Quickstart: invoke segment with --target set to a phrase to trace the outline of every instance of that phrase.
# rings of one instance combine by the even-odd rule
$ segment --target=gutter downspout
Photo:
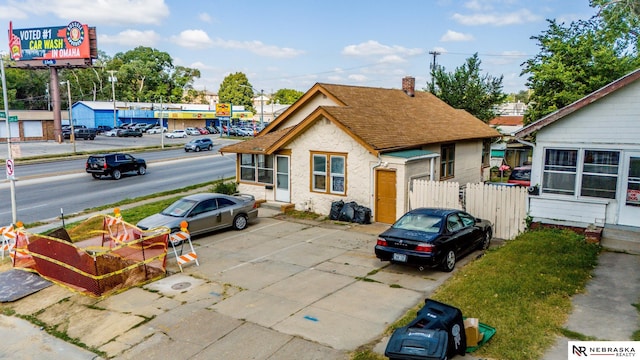
[[[370,195],[371,193],[370,209],[372,210],[372,214],[375,219],[375,178],[374,173],[375,175],[375,169],[381,166],[382,162],[380,154],[378,153],[377,157],[379,161],[375,164],[371,166],[370,181]]]

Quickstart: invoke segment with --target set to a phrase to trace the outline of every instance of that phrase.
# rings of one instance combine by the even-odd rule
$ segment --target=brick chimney
[[[414,97],[415,91],[415,77],[405,76],[402,80],[402,89],[408,96],[413,97]]]

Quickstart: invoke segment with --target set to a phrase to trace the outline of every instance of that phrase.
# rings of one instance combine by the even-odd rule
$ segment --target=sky
[[[326,83],[399,89],[404,76],[416,77],[416,90],[425,88],[430,81],[430,68],[434,61],[448,72],[453,72],[477,52],[481,61],[481,73],[496,77],[503,76],[503,92],[515,93],[526,89],[526,75],[521,77],[522,63],[540,53],[539,45],[530,37],[540,35],[549,28],[547,19],[556,19],[559,23],[591,18],[597,11],[589,6],[589,0],[377,0],[273,0],[269,1],[243,0],[227,1],[203,0],[0,0],[0,23],[4,22],[7,31],[12,20],[14,29],[65,26],[74,20],[96,28],[98,36],[98,49],[110,56],[142,46],[169,53],[175,65],[199,69],[202,76],[194,81],[194,88],[217,93],[221,83],[228,74],[243,72],[256,92],[270,93],[285,88],[304,92],[317,83]],[[8,54],[8,39],[0,48],[0,53]]]

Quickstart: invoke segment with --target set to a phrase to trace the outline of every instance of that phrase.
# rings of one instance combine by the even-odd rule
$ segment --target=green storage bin
[[[466,353],[471,353],[475,351],[491,339],[496,332],[496,329],[492,327],[481,322],[478,323],[480,333],[483,334],[482,340],[475,346],[470,346],[466,348]]]

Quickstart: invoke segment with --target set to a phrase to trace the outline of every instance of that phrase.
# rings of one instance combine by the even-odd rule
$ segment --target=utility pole
[[[429,55],[430,53],[433,57],[433,59],[431,65],[431,74],[432,82],[431,87],[434,88],[435,84],[435,79],[434,75],[437,65],[436,59],[438,55],[442,54],[441,53],[437,51],[429,51]]]
[[[116,109],[115,88],[115,83],[118,79],[113,75],[118,71],[112,70],[108,71],[110,75],[109,80],[110,81],[112,85],[113,105],[113,125],[114,129],[117,125],[116,114]]]

